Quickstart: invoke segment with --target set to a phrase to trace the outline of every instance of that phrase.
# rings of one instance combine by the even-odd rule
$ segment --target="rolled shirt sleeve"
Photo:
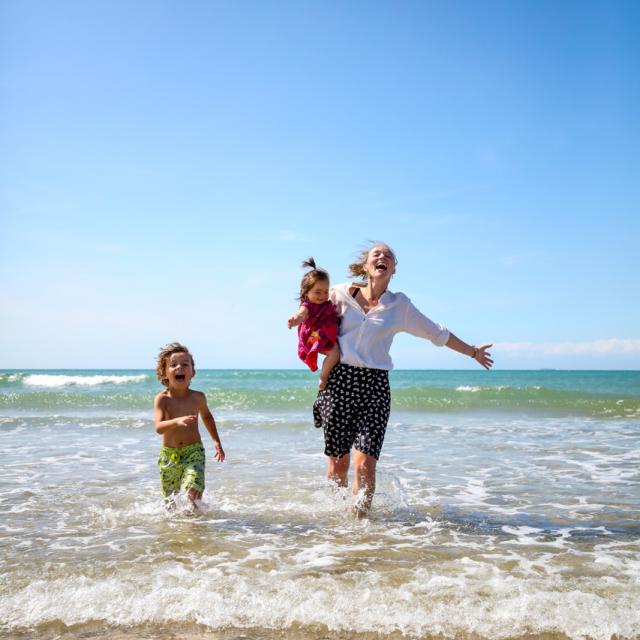
[[[420,312],[404,294],[387,291],[381,297],[378,305],[366,314],[351,294],[351,285],[346,283],[335,286],[331,290],[330,297],[336,306],[341,322],[338,337],[341,363],[354,366],[391,370],[394,366],[390,354],[390,349],[395,335],[400,332],[407,332],[413,335],[427,339],[437,346],[444,346],[449,338],[449,332],[444,326],[434,322]]]
[[[450,334],[449,330],[444,326],[431,320],[419,311],[411,302],[409,298],[406,298],[406,302],[405,331],[413,335],[427,339],[437,346],[444,346],[448,341]]]

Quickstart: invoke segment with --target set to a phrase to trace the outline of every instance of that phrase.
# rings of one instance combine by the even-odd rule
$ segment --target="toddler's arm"
[[[216,450],[215,459],[220,462],[224,461],[225,455],[219,436],[214,418],[208,407],[205,394],[201,393],[201,397],[199,407],[199,412],[203,422],[213,441]]]
[[[300,324],[305,320],[308,315],[308,310],[305,306],[301,305],[296,313],[288,319],[288,327],[289,329]]]

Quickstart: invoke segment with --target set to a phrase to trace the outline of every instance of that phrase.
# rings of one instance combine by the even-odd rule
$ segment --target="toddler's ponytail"
[[[306,260],[302,262],[302,268],[309,269],[302,278],[300,288],[299,300],[302,301],[306,299],[308,293],[315,285],[320,280],[324,280],[329,281],[329,275],[326,270],[317,268],[314,258],[310,256]]]

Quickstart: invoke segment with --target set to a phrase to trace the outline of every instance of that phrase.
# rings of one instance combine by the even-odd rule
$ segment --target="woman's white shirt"
[[[330,299],[336,305],[341,321],[338,339],[341,353],[340,362],[348,365],[389,370],[394,366],[389,352],[395,334],[403,331],[429,340],[437,346],[444,346],[449,338],[449,331],[442,325],[434,322],[425,316],[414,306],[406,295],[387,291],[382,295],[377,306],[365,313],[350,293],[351,282],[333,286],[330,291]]]

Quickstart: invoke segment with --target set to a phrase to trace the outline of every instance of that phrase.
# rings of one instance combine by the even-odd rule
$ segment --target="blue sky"
[[[640,75],[640,8],[636,2],[96,2],[7,0],[0,5],[0,305],[0,368],[151,367],[159,345],[178,339],[191,347],[201,367],[298,367],[295,335],[285,327],[302,274],[298,263],[310,254],[340,283],[356,250],[368,239],[383,239],[396,250],[400,263],[391,288],[406,292],[420,309],[470,343],[493,342],[497,368],[640,368],[640,215]],[[392,352],[397,368],[472,368],[466,358],[408,336],[398,336]]]

